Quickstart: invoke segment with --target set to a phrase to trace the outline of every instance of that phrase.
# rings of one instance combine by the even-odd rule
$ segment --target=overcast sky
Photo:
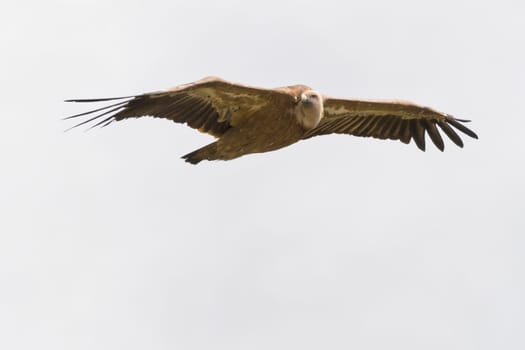
[[[287,1],[17,1],[3,0],[0,6],[0,91],[2,99],[0,138],[0,349],[11,349],[507,349],[525,349],[525,184],[525,68],[524,1]],[[85,111],[85,105],[63,103],[63,99],[118,96],[156,91],[210,75],[265,88],[304,83],[330,96],[407,99],[469,120],[481,139],[466,138],[463,150],[447,141],[444,154],[432,147],[422,153],[415,145],[338,135],[314,138],[275,152],[247,156],[230,162],[205,162],[193,167],[179,157],[212,141],[208,136],[169,121],[147,118],[119,122],[101,130],[62,132],[73,124],[60,118]]]

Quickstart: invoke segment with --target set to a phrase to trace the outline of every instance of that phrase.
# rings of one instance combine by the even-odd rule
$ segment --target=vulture
[[[399,140],[407,145],[412,139],[420,150],[425,151],[425,133],[439,150],[444,151],[444,143],[440,130],[457,146],[463,147],[463,142],[457,131],[477,139],[477,135],[463,124],[469,120],[458,119],[433,109],[405,101],[348,99],[328,97],[305,85],[295,85],[270,89],[254,87],[234,83],[215,77],[208,77],[195,82],[178,86],[167,90],[125,97],[65,100],[68,102],[108,102],[109,105],[65,118],[86,118],[71,128],[91,123],[93,127],[99,126],[104,127],[116,121],[147,116],[167,119],[177,123],[185,123],[190,127],[217,138],[214,142],[183,156],[186,162],[196,164],[203,160],[231,160],[247,154],[273,151],[311,137],[335,133],[382,139]]]

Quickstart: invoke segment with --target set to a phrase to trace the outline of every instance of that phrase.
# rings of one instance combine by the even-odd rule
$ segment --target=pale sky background
[[[0,91],[2,98],[0,138],[0,349],[19,349],[525,349],[525,145],[525,3],[521,1],[259,1],[2,1],[0,8]],[[276,152],[247,156],[231,162],[204,162],[194,167],[178,158],[212,141],[210,137],[165,120],[143,119],[116,123],[102,130],[62,132],[72,124],[60,118],[87,110],[84,105],[62,103],[67,98],[109,97],[156,91],[211,75],[266,88],[303,82],[330,96],[407,99],[469,120],[481,139],[464,138],[464,150],[447,141],[444,154],[433,147],[423,154],[414,144],[339,136],[318,137]]]

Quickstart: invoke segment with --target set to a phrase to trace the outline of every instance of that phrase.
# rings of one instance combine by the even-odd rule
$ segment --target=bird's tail
[[[196,150],[181,157],[183,159],[187,162],[193,164],[197,164],[203,160],[214,160],[218,159],[217,154],[217,142],[213,142],[213,143]]]

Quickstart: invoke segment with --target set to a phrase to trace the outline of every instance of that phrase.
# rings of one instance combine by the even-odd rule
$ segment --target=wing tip
[[[470,122],[462,119],[457,119],[453,117],[447,117],[446,121],[451,125],[463,133],[475,139],[478,139],[478,135],[473,131],[461,123]]]
[[[104,127],[108,125],[115,120],[115,116],[126,107],[124,105],[128,103],[128,101],[124,101],[113,105],[107,106],[86,112],[63,118],[62,120],[68,120],[70,119],[88,115],[99,112],[103,112],[95,115],[65,130],[65,132],[70,131],[70,130],[86,124],[101,118],[109,114],[109,116],[97,122],[92,126],[86,130],[86,131],[98,126]]]

